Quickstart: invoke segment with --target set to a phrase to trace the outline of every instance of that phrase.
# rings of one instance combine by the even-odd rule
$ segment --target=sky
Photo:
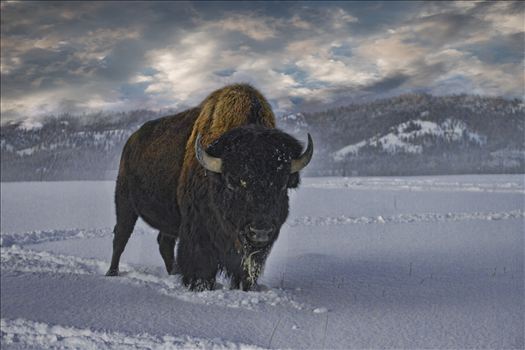
[[[314,2],[45,2],[1,1],[1,121],[31,118],[54,113],[78,113],[101,110],[166,109],[181,109],[197,105],[212,91],[227,84],[245,82],[257,87],[269,100],[277,113],[308,110],[331,105],[414,92],[424,92],[439,95],[467,93],[511,98],[524,96],[525,7],[523,2],[502,1],[498,2]]]

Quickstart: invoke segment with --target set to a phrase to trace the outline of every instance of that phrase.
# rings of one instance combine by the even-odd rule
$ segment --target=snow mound
[[[525,184],[522,179],[509,181],[495,182],[485,181],[487,182],[475,181],[439,180],[435,178],[418,177],[404,178],[374,177],[346,177],[334,178],[311,178],[307,179],[303,182],[302,187],[330,189],[338,189],[340,188],[366,190],[384,190],[407,191],[421,191],[425,192],[432,191],[471,192],[517,193],[525,194]]]
[[[5,247],[9,247],[15,245],[37,244],[40,243],[70,239],[92,238],[108,236],[113,234],[111,229],[108,228],[104,229],[79,229],[57,230],[41,230],[19,233],[1,233],[0,238],[0,246]]]
[[[120,332],[108,332],[57,325],[53,325],[22,319],[9,320],[1,318],[0,323],[2,348],[15,345],[25,348],[60,349],[188,349],[263,349],[256,346],[215,339],[206,339],[187,336],[156,336],[145,333],[132,335]]]
[[[22,245],[38,244],[48,242],[59,241],[73,239],[80,239],[97,238],[113,236],[113,231],[111,228],[89,229],[76,229],[39,230],[27,232],[0,232],[0,247],[9,247],[15,245],[24,246]],[[133,232],[134,235],[152,234],[150,230],[140,227],[136,227]]]
[[[120,277],[107,279],[113,283],[129,283],[134,285],[153,289],[162,294],[188,302],[193,303],[254,310],[272,306],[290,307],[299,310],[312,310],[310,306],[295,301],[293,295],[287,291],[280,289],[271,289],[260,292],[247,292],[224,289],[197,293],[188,290],[182,283],[179,276],[166,276],[161,270],[143,267],[134,267],[121,263]],[[40,252],[22,248],[16,245],[1,248],[1,265],[2,271],[34,273],[96,275],[103,277],[109,266],[107,262],[94,259],[88,259],[77,257],[50,253],[45,251]]]
[[[448,213],[444,214],[440,213],[402,214],[384,217],[383,216],[365,217],[354,217],[343,215],[335,217],[326,216],[318,217],[306,216],[298,217],[286,223],[290,226],[301,226],[299,225],[312,226],[339,225],[352,224],[376,224],[393,223],[432,222],[446,222],[468,220],[496,220],[519,219],[525,218],[525,211],[517,209],[505,212],[482,212]]]
[[[208,304],[225,306],[233,308],[241,308],[253,310],[259,309],[265,306],[284,306],[293,308],[299,310],[314,310],[314,308],[310,307],[305,304],[295,301],[292,295],[281,289],[271,289],[264,291],[255,291],[245,292],[238,290],[231,290],[224,288],[222,290],[206,291],[198,293],[188,292],[181,293],[177,297],[182,300],[189,302],[204,304]],[[170,295],[171,292],[166,290],[165,294]]]
[[[6,248],[0,248],[1,254],[0,260],[2,269],[4,271],[29,272],[32,273],[58,273],[81,274],[103,274],[110,264],[92,259],[86,259],[73,256],[57,255],[43,251],[39,252],[22,248],[16,245]]]
[[[328,309],[324,307],[320,307],[322,308],[317,308],[313,310],[313,312],[318,314],[323,313],[329,312],[328,311]]]

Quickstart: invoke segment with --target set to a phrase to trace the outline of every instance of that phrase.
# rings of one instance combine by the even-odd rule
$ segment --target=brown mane
[[[201,143],[205,148],[224,133],[234,128],[248,124],[256,124],[265,126],[271,128],[275,128],[276,124],[274,115],[270,105],[261,93],[251,86],[247,84],[233,84],[215,91],[208,96],[200,105],[200,113],[195,123],[190,136],[186,145],[185,155],[179,183],[184,183],[190,168],[196,165],[194,146],[198,134],[201,134]],[[254,111],[254,105],[259,107]]]

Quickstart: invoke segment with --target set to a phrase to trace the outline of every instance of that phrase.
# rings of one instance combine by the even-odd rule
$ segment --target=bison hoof
[[[119,274],[119,273],[118,269],[109,269],[106,273],[105,275],[108,276],[118,276]]]
[[[263,292],[269,290],[269,289],[267,286],[258,284],[259,283],[252,284],[248,282],[243,282],[245,283],[241,283],[242,290],[245,291],[250,291]]]
[[[214,281],[197,279],[191,282],[189,287],[191,291],[200,292],[214,289]]]
[[[254,284],[256,285],[252,286],[251,290],[254,291],[262,292],[270,290],[268,289],[270,288],[265,285],[259,284]]]

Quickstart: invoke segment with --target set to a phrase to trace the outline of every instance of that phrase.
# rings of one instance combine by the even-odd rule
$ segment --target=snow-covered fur
[[[288,214],[288,188],[298,187],[299,173],[290,173],[291,160],[300,156],[302,146],[293,137],[275,128],[275,120],[268,103],[260,93],[249,85],[232,85],[212,93],[199,107],[171,116],[148,122],[129,138],[122,155],[115,194],[117,221],[114,231],[113,256],[108,275],[117,275],[119,260],[139,216],[159,231],[159,249],[169,273],[182,273],[183,283],[193,290],[213,289],[217,271],[223,270],[230,276],[233,287],[248,290],[255,286],[270,250]],[[196,138],[199,133],[202,137],[201,145],[210,155],[222,159],[222,170],[219,174],[207,171],[196,161],[194,149]],[[271,228],[268,242],[261,245],[250,240],[249,227]],[[174,261],[174,247],[179,237],[176,265]]]

